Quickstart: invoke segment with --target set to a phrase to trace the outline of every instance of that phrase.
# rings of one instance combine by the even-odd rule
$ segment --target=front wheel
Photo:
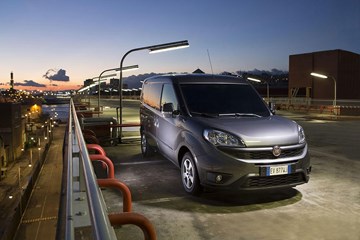
[[[188,151],[183,157],[182,159],[181,166],[181,174],[183,186],[186,192],[193,195],[197,195],[201,190],[200,180],[199,179],[196,167],[195,162],[192,156]]]
[[[152,155],[153,155],[154,152],[152,148],[149,144],[146,136],[143,132],[142,130],[141,133],[141,148],[142,154],[144,157],[148,157]]]

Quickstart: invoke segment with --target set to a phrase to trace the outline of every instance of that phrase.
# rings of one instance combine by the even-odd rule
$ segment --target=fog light
[[[215,179],[216,183],[217,183],[221,182],[223,178],[222,175],[217,175]]]
[[[214,184],[225,184],[230,178],[231,180],[232,175],[231,174],[215,172],[207,172],[207,177],[206,177],[208,182]]]

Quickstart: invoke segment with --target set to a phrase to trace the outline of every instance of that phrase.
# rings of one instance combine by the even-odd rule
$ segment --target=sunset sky
[[[272,1],[264,0],[192,0],[175,1],[167,0],[134,0],[130,1],[110,0],[1,0],[0,7],[0,88],[6,88],[10,78],[10,72],[14,71],[14,79],[17,84],[28,85],[37,85],[39,89],[49,88],[50,84],[57,88],[79,88],[85,79],[98,76],[103,70],[118,67],[122,56],[130,49],[157,44],[183,40],[189,40],[190,48],[155,54],[148,54],[146,50],[132,53],[125,59],[124,66],[138,64],[140,69],[124,74],[124,76],[154,72],[158,73],[175,72],[191,72],[197,68],[211,74],[210,55],[214,74],[224,71],[233,72],[240,70],[270,70],[274,68],[288,71],[288,55],[325,50],[342,49],[360,54],[360,0],[307,0],[299,1],[277,0]],[[58,80],[48,80],[58,73]]]

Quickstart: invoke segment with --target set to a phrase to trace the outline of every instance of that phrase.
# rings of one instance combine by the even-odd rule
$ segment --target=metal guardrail
[[[270,101],[276,105],[276,109],[281,110],[291,110],[298,111],[313,112],[322,114],[323,113],[336,115],[351,116],[360,116],[360,100],[352,99],[338,99],[336,102],[336,106],[334,106],[334,100],[324,99],[300,98],[293,98],[271,98]]]
[[[85,228],[90,227],[92,232],[92,238],[97,239],[117,239],[113,228],[109,220],[104,200],[99,187],[97,181],[82,133],[79,121],[75,109],[72,99],[70,102],[70,111],[68,124],[67,161],[68,166],[67,173],[66,211],[65,238],[70,240],[75,239],[76,231],[77,228]]]
[[[333,99],[323,99],[303,98],[299,97],[289,98],[277,98],[275,97],[270,99],[270,101],[276,104],[282,104],[303,105],[315,105],[332,106],[333,104]],[[351,106],[356,107],[360,107],[360,100],[356,99],[337,99],[337,106],[344,107],[349,107]]]

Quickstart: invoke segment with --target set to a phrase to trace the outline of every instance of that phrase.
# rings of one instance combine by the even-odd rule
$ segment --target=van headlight
[[[299,124],[298,127],[298,131],[299,139],[299,143],[304,143],[305,141],[305,133],[303,129]]]
[[[205,129],[203,133],[204,138],[211,143],[216,146],[221,146],[240,147],[245,147],[243,140],[231,134],[216,130],[206,129]]]

